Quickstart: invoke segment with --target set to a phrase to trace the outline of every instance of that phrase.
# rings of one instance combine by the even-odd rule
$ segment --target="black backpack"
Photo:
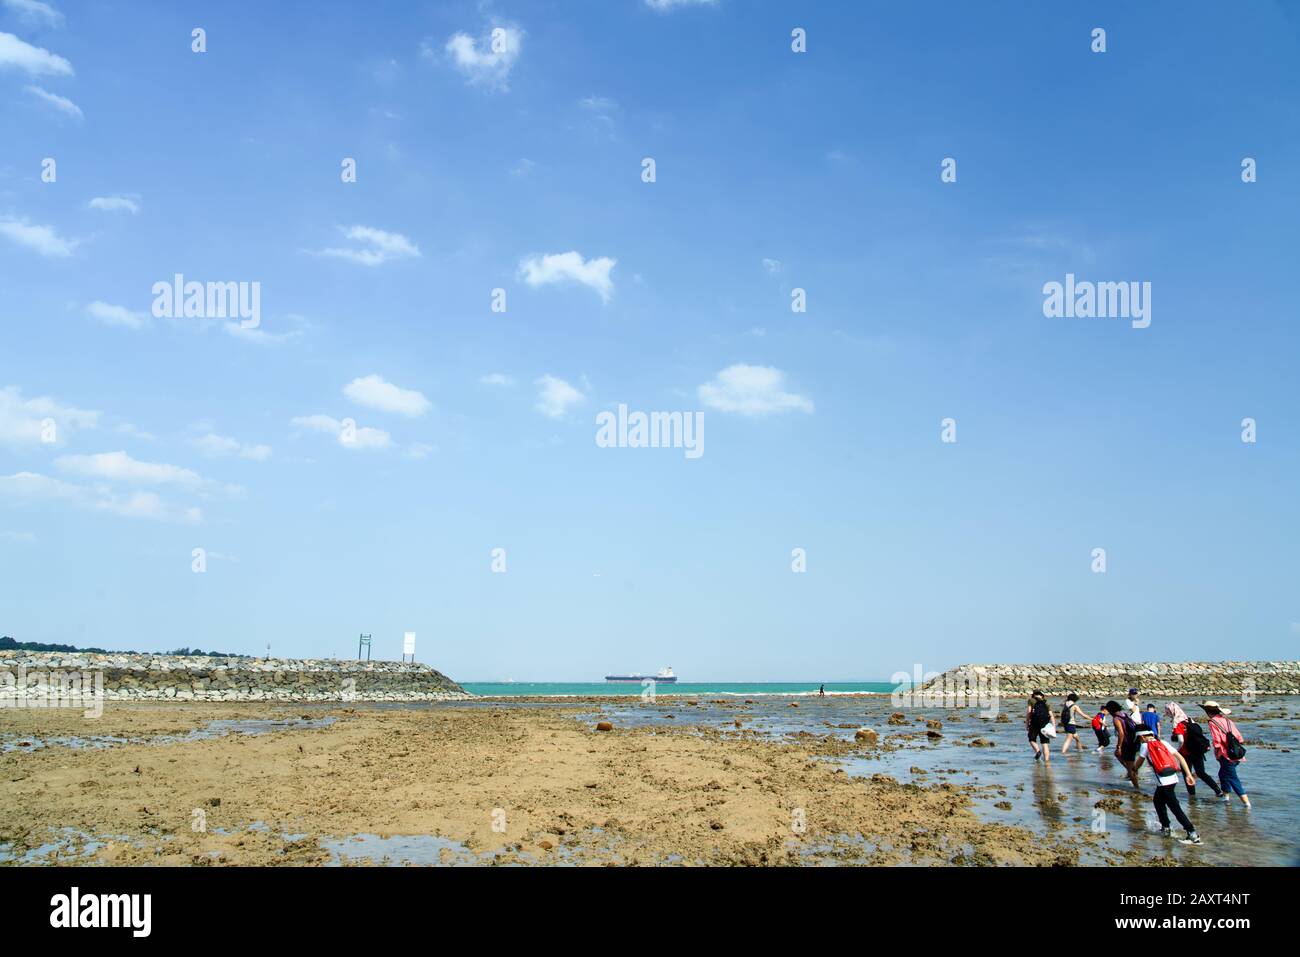
[[[1246,754],[1246,750],[1241,740],[1231,732],[1231,726],[1225,718],[1224,724],[1222,729],[1224,733],[1225,739],[1224,749],[1225,755],[1229,760],[1234,762],[1242,760]]]
[[[1206,754],[1211,748],[1211,743],[1201,726],[1189,719],[1186,724],[1184,731],[1184,735],[1189,752],[1194,755],[1199,756]]]

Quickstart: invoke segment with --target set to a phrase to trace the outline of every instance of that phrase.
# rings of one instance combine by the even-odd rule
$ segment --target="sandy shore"
[[[852,753],[856,745],[826,738],[792,742],[715,726],[595,729],[593,721],[576,717],[590,707],[512,708],[443,706],[419,709],[194,704],[116,705],[92,722],[73,711],[6,711],[0,718],[7,740],[26,734],[37,744],[0,754],[0,839],[15,862],[62,834],[67,845],[51,860],[122,864],[325,864],[338,859],[330,847],[355,835],[437,835],[455,843],[440,850],[442,863],[638,863],[813,864],[826,862],[1028,864],[1076,863],[1087,833],[1049,842],[1021,827],[983,822],[971,811],[969,788],[949,783],[921,787],[884,776],[851,779],[830,757]],[[297,722],[310,717],[314,726],[158,744],[149,741],[207,727],[212,720],[281,719]],[[100,748],[70,748],[59,737],[90,735],[144,740]]]

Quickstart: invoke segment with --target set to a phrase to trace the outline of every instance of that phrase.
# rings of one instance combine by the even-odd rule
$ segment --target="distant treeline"
[[[43,652],[117,654],[162,654],[176,656],[248,657],[244,655],[214,651],[205,651],[198,649],[182,648],[158,653],[111,650],[96,647],[78,648],[71,645],[35,642],[19,642],[8,636],[0,637],[0,651],[11,650],[21,650]]]

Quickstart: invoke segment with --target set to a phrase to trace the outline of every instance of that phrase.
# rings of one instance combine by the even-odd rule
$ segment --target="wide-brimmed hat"
[[[1198,705],[1204,710],[1208,712],[1213,711],[1226,715],[1232,714],[1230,709],[1221,707],[1217,701],[1208,700]]]

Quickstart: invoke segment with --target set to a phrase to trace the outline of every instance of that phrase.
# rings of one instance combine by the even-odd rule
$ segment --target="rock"
[[[897,726],[906,724],[906,716],[901,712],[893,712],[888,719],[888,724]]]
[[[608,721],[601,721],[596,724],[596,731],[612,731],[613,727],[612,723]]]
[[[551,841],[543,839],[545,840],[540,841],[538,846],[543,850],[548,851],[552,850],[554,848],[554,844]]]
[[[926,731],[926,734],[929,739],[938,739],[942,738],[942,733],[935,730],[931,729]]]
[[[858,729],[854,734],[855,741],[869,747],[874,747],[878,746],[879,740],[879,735],[875,730],[863,727]]]
[[[928,728],[934,730],[940,730],[944,727],[941,721],[934,719],[928,719],[926,723]]]
[[[209,806],[213,807],[217,807],[221,806],[222,799],[218,797],[213,797],[208,799]]]

